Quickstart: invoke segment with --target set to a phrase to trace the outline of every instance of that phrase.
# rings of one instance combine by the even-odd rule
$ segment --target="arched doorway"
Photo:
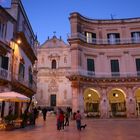
[[[123,91],[123,90],[116,88],[117,89],[113,89],[109,92],[108,97],[109,102],[110,106],[110,116],[113,117],[126,117],[126,96],[124,92]]]
[[[140,88],[138,88],[135,93],[136,104],[137,114],[139,117],[140,115]]]
[[[84,92],[84,110],[87,114],[88,116],[93,117],[99,117],[99,110],[100,96],[98,92],[98,91],[95,90],[91,88],[87,88]]]

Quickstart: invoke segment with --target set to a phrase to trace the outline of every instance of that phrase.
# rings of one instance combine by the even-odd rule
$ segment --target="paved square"
[[[56,130],[56,118],[54,117],[47,117],[47,119],[45,123],[42,118],[43,117],[39,117],[38,119],[35,127],[32,126],[21,129],[17,129],[12,131],[0,131],[0,140],[140,140],[140,120],[138,119],[103,119],[105,120],[97,119],[86,119],[82,120],[82,122],[87,124],[87,128],[86,129],[79,132],[76,128],[76,126],[75,121],[70,121],[70,126],[66,127],[64,131],[60,131]]]

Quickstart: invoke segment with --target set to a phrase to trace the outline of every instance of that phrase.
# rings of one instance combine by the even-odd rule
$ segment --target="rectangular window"
[[[139,43],[140,41],[140,32],[131,32],[131,36],[133,44],[134,43]]]
[[[119,61],[117,60],[111,60],[111,70],[112,76],[119,76],[120,75],[119,70]]]
[[[0,64],[1,68],[2,68],[6,70],[8,70],[9,57],[1,56],[0,57]]]
[[[94,43],[95,45],[96,41],[96,34],[95,33],[85,32],[86,40],[87,43]]]
[[[94,63],[94,59],[87,59],[87,67],[88,75],[95,75],[95,70]]]
[[[134,61],[136,61],[136,65],[137,75],[140,76],[140,58],[138,58]]]
[[[20,63],[19,66],[19,80],[24,80],[24,73],[25,69],[24,64]]]
[[[4,33],[5,28],[5,24],[1,22],[0,23],[0,36],[2,39],[5,35],[5,31]]]
[[[119,44],[120,42],[120,34],[118,33],[111,33],[107,34],[107,36],[109,45],[110,44]]]
[[[33,82],[33,76],[31,71],[29,71],[29,84],[31,84],[32,86]]]

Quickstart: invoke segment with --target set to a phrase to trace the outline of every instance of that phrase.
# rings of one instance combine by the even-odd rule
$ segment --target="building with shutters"
[[[38,44],[37,39],[33,31],[21,1],[19,0],[11,0],[11,5],[9,8],[5,8],[0,6],[0,93],[3,92],[10,91],[14,91],[27,96],[31,99],[34,94],[36,94],[36,62],[37,58],[36,49]],[[1,117],[2,117],[8,114],[9,108],[9,107],[13,106],[13,113],[20,115],[21,112],[21,108],[25,109],[27,104],[22,103],[2,102],[0,100],[0,113]]]
[[[70,24],[71,32],[69,36],[68,41],[70,45],[71,58],[71,68],[70,72],[67,76],[71,83],[72,89],[72,108],[74,112],[80,108],[81,112],[86,112],[89,116],[105,118],[114,117],[135,117],[140,116],[140,18],[115,19],[107,20],[103,20],[91,19],[83,16],[75,12],[70,14],[69,21],[70,19]]]

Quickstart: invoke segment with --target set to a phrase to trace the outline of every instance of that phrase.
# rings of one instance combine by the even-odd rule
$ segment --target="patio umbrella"
[[[0,101],[14,102],[29,102],[30,100],[31,99],[26,96],[16,92],[12,91],[8,92],[4,92],[0,93]]]

